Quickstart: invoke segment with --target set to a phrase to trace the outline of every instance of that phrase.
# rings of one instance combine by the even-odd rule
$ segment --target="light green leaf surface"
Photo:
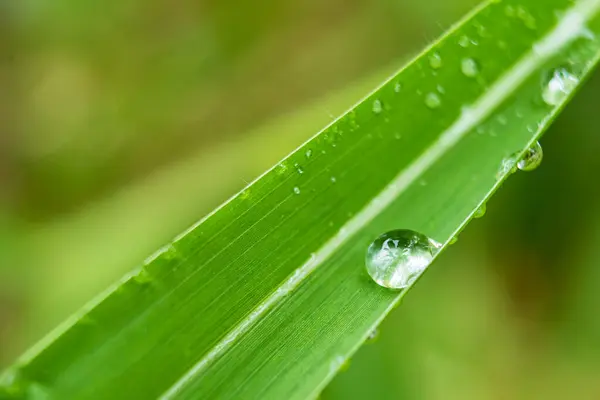
[[[1,396],[12,398],[100,399],[195,398],[296,399],[314,398],[405,293],[378,287],[365,273],[364,262],[366,247],[381,233],[395,229],[413,229],[447,245],[511,171],[498,172],[504,159],[517,152],[521,157],[553,119],[599,59],[600,45],[593,33],[600,33],[600,1],[525,0],[487,3],[370,96],[228,202],[166,246],[130,276],[35,347],[4,375]]]

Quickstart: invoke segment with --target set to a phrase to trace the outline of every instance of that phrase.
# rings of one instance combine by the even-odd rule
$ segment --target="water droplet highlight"
[[[400,82],[396,82],[394,86],[394,92],[396,93],[400,93],[402,89],[402,84]]]
[[[373,103],[372,111],[376,114],[380,114],[383,110],[383,106],[381,101],[378,99],[376,99]]]
[[[528,149],[523,157],[517,164],[518,168],[523,171],[532,171],[536,169],[541,163],[543,159],[543,151],[541,145],[537,141],[532,147]]]
[[[556,106],[563,102],[568,96],[579,84],[579,79],[564,68],[560,68],[553,71],[547,84],[543,87],[542,96],[545,103],[551,106]]]
[[[303,168],[297,163],[293,165],[299,174],[303,174],[304,172]]]
[[[442,59],[439,53],[437,52],[435,52],[429,56],[429,63],[432,69],[437,69],[441,68],[443,64]]]
[[[411,285],[429,265],[441,245],[424,235],[410,230],[394,230],[379,236],[368,248],[365,261],[367,272],[376,283],[383,287],[394,289],[402,289]]]
[[[312,150],[310,149],[308,149],[305,154],[305,155],[307,159],[311,157],[312,155]]]
[[[297,195],[299,195],[301,192],[299,188],[298,187],[294,187],[293,190],[293,192]]]
[[[425,99],[425,103],[427,107],[431,109],[435,109],[441,106],[441,99],[439,95],[435,93],[431,92],[426,95]]]
[[[476,77],[479,73],[480,67],[479,69],[479,64],[474,59],[470,58],[466,58],[462,60],[461,65],[461,70],[464,75],[470,78]]]

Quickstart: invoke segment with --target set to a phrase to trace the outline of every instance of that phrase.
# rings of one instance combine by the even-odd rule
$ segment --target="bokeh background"
[[[0,290],[0,369],[8,364],[51,329],[162,245],[237,191],[358,100],[476,4],[478,0],[328,0],[279,1],[275,0],[105,0],[100,2],[23,0],[0,3]],[[536,172],[514,174],[488,205],[487,217],[473,222],[383,324],[376,343],[365,345],[322,395],[323,399],[596,399],[600,396],[600,196],[600,74],[596,74],[543,139],[546,160]]]

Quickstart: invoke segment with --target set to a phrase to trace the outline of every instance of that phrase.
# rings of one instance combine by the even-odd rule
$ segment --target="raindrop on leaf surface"
[[[378,99],[373,102],[372,112],[376,114],[380,114],[383,110],[383,107],[381,101]]]
[[[461,70],[464,75],[471,78],[476,77],[479,73],[479,65],[474,59],[470,58],[466,58],[462,60],[461,65]]]
[[[368,273],[375,282],[381,286],[392,289],[402,289],[411,285],[429,265],[441,245],[421,233],[410,230],[395,230],[385,233],[374,240],[368,248],[366,256],[366,268]]]
[[[425,98],[425,103],[427,107],[431,109],[435,109],[441,106],[441,99],[438,94],[432,92],[428,94],[427,94]]]
[[[467,48],[470,44],[471,41],[468,36],[462,35],[458,42],[459,46],[464,47],[462,48]]]
[[[429,56],[429,63],[432,69],[437,69],[441,68],[443,64],[442,59],[439,53],[435,52]]]

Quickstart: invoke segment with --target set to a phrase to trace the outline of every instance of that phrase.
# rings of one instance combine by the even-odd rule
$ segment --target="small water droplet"
[[[286,172],[288,167],[287,166],[285,163],[280,163],[276,169],[278,174],[282,174]]]
[[[425,103],[427,107],[431,109],[435,109],[441,106],[441,99],[438,94],[431,92],[426,95],[425,99]]]
[[[337,181],[336,177],[335,176],[331,176],[330,180],[332,183],[336,183]]]
[[[310,158],[312,155],[312,150],[310,149],[308,149],[305,154],[306,158]]]
[[[304,172],[303,168],[297,163],[293,165],[299,174],[303,174]]]
[[[383,106],[381,101],[378,99],[376,99],[373,103],[372,111],[376,114],[380,114],[383,110]]]
[[[150,283],[153,279],[152,277],[146,268],[140,268],[138,272],[133,278],[133,280],[137,283],[141,285],[144,285]]]
[[[439,53],[437,52],[433,52],[429,57],[429,63],[432,69],[438,69],[442,67],[443,63],[442,59]]]
[[[402,89],[402,84],[400,82],[396,82],[394,86],[394,92],[396,93],[400,93]]]
[[[579,84],[579,79],[564,68],[558,68],[552,72],[550,79],[544,86],[542,92],[542,97],[545,103],[551,106],[556,106],[563,102],[568,96]]]
[[[461,36],[458,42],[459,46],[466,48],[471,44],[471,41],[468,36],[464,35],[462,36]]]
[[[536,169],[541,163],[543,159],[543,151],[541,145],[537,141],[532,147],[528,149],[523,157],[517,164],[518,168],[523,171],[531,171]]]
[[[458,238],[457,236],[453,236],[448,243],[450,245],[452,245],[456,243],[457,241],[458,243]]]
[[[240,193],[239,198],[242,200],[244,200],[250,197],[250,189],[245,189]]]
[[[508,121],[506,117],[503,115],[498,115],[497,120],[500,124],[501,125],[507,125]]]
[[[484,203],[474,212],[473,217],[474,218],[481,218],[486,214],[487,208],[486,204]]]
[[[293,192],[297,195],[299,195],[301,192],[299,188],[298,187],[294,187],[293,190]]]
[[[474,25],[477,30],[478,35],[483,38],[488,36],[488,33],[486,28],[482,24],[478,23]]]
[[[505,176],[505,175],[514,173],[517,169],[516,165],[517,161],[514,155],[511,155],[511,156],[504,158],[501,163],[500,167],[496,175],[496,179],[500,179]]]
[[[330,372],[342,372],[347,370],[350,366],[350,359],[344,359],[346,358],[340,355],[338,355],[334,357],[334,358],[330,363]]]
[[[394,136],[395,138],[395,139],[399,140],[403,137],[402,136],[399,132],[396,132]]]
[[[378,328],[374,328],[369,334],[365,342],[366,343],[372,343],[376,342],[379,337],[379,335],[380,333]]]
[[[373,280],[381,286],[393,289],[402,289],[411,285],[429,265],[441,245],[422,234],[409,230],[394,230],[380,236],[372,242],[367,251],[366,258],[366,269]]]
[[[436,88],[437,90],[440,94],[444,94],[445,92],[445,90],[443,86],[439,85],[438,84]]]
[[[479,65],[474,59],[470,58],[466,58],[461,61],[461,70],[464,75],[471,78],[476,77],[479,73],[480,70]]]

